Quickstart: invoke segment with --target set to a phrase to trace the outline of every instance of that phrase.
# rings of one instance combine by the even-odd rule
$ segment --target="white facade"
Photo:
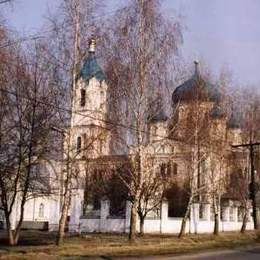
[[[79,161],[81,176],[86,172],[86,159],[90,159],[103,158],[103,156],[114,155],[110,150],[111,141],[113,141],[110,133],[109,126],[106,122],[109,112],[108,106],[109,100],[109,89],[104,79],[97,78],[95,74],[91,74],[92,68],[88,67],[89,63],[86,59],[83,69],[83,75],[78,81],[74,91],[73,106],[73,113],[70,131],[71,131],[72,141],[71,147],[77,148],[78,144],[78,140],[82,140],[82,145],[80,141],[79,158],[84,158]],[[128,202],[125,211],[125,218],[120,218],[110,217],[110,205],[109,201],[101,201],[101,210],[96,210],[92,217],[83,215],[84,191],[81,186],[73,195],[71,202],[69,232],[128,232],[130,223],[130,205]],[[167,162],[168,159],[174,155],[175,165],[177,160],[179,173],[178,182],[184,182],[184,177],[188,167],[186,161],[179,162],[183,157],[183,147],[177,143],[174,146],[171,140],[167,140],[168,128],[169,121],[165,120],[158,120],[149,124],[149,143],[144,147],[142,155]],[[180,231],[182,218],[168,218],[168,205],[165,201],[161,207],[161,217],[157,219],[146,218],[144,225],[144,231],[147,233],[177,233]],[[203,205],[203,218],[200,218],[200,204],[193,204],[190,216],[186,228],[186,233],[202,233],[213,232],[214,226],[210,205]],[[222,221],[220,219],[220,231],[227,231],[240,230],[242,223],[238,217],[238,209],[232,206],[232,214],[230,214],[231,208],[225,207],[222,212],[228,212],[227,214],[223,213]],[[188,104],[184,103],[178,108],[178,117],[181,122],[185,118]],[[96,74],[100,76],[100,67],[96,64],[94,49],[92,48],[87,59],[92,62],[97,69]],[[212,110],[214,106],[214,102],[201,102],[201,113],[205,113],[206,110]],[[85,143],[85,139],[93,140],[93,149],[84,154]],[[222,126],[227,124],[219,119],[215,118],[216,125]],[[247,226],[248,230],[253,228],[251,217]],[[130,148],[128,153],[134,152]],[[139,222],[136,227],[139,231]],[[182,131],[179,135],[182,136]]]
[[[100,218],[80,218],[69,226],[69,231],[79,233],[89,233],[93,232],[98,233],[107,233],[111,232],[120,233],[126,233],[129,231],[130,223],[130,212],[131,204],[127,202],[126,209],[126,213],[125,218],[109,218],[109,201],[102,201]],[[182,218],[172,218],[168,217],[168,205],[167,201],[163,201],[161,208],[161,217],[156,219],[149,218],[145,219],[144,228],[145,233],[179,234],[182,222]],[[190,217],[186,225],[186,233],[196,234],[199,233],[212,233],[214,229],[214,221],[211,219],[210,204],[206,205],[203,219],[200,219],[199,214],[199,204],[192,204]],[[236,207],[232,209],[228,205],[225,209],[226,214],[219,223],[219,232],[232,231],[239,231],[242,226],[242,220],[238,218],[238,210]],[[254,230],[252,217],[250,217],[247,223],[247,230]],[[137,224],[137,230],[139,230],[139,221]],[[73,202],[80,201],[81,200],[76,200]]]
[[[28,200],[25,205],[24,210],[24,217],[23,224],[22,228],[31,229],[29,228],[36,229],[47,229],[47,227],[49,231],[54,231],[58,229],[59,217],[59,206],[60,202],[59,200],[59,196],[50,196],[46,197],[36,197]],[[11,218],[12,219],[11,223],[13,230],[18,223],[20,216],[20,204],[18,199],[14,205],[14,209]]]
[[[113,155],[110,148],[112,139],[111,133],[107,122],[109,110],[109,93],[107,84],[102,75],[97,77],[93,73],[87,64],[93,64],[98,67],[96,73],[100,73],[100,69],[97,64],[95,59],[93,45],[89,55],[91,62],[85,61],[86,67],[83,76],[79,77],[74,90],[71,124],[70,129],[68,130],[70,138],[68,144],[65,144],[65,149],[70,148],[69,153],[73,153],[78,164],[80,180],[83,180],[87,170],[86,161],[88,160],[107,157]],[[83,216],[84,190],[84,183],[79,183],[79,187],[73,191],[69,213],[69,231],[78,233],[87,232],[116,232],[123,233],[129,231],[130,221],[130,212],[131,204],[126,202],[125,215],[123,218],[110,217],[110,202],[107,200],[101,202],[101,208],[91,217]],[[33,197],[27,201],[25,206],[24,223],[48,223],[48,227],[50,231],[57,229],[60,215],[60,177],[63,168],[59,165],[50,168],[50,180],[55,191],[54,194],[46,197]],[[170,140],[165,139],[162,137],[167,136],[168,124],[167,120],[161,120],[149,124],[149,143],[143,150],[142,156],[153,156],[157,159],[166,162],[174,153],[175,159],[175,165],[177,159],[179,176],[178,181],[183,181],[185,171],[187,171],[187,166],[185,162],[179,163],[182,155],[181,147],[177,143],[173,146]],[[193,204],[189,218],[186,225],[186,233],[209,233],[213,232],[214,226],[210,204]],[[179,233],[182,222],[182,218],[170,218],[168,215],[168,204],[165,200],[161,206],[160,217],[156,218],[146,218],[144,224],[144,233]],[[222,216],[219,227],[220,231],[231,231],[240,230],[242,225],[242,221],[239,217],[238,206],[226,206],[222,208]],[[19,208],[19,199],[15,205],[12,220],[12,224],[14,227],[20,216]],[[185,107],[183,104],[178,111],[180,120],[185,116]],[[241,133],[228,131],[232,138],[238,140]],[[247,229],[253,229],[253,224],[251,216],[247,224]],[[140,229],[138,222],[136,230]],[[200,208],[203,206],[202,215]]]
[[[57,230],[59,221],[60,209],[60,198],[59,191],[60,193],[59,180],[60,172],[61,168],[59,163],[52,161],[42,163],[46,167],[41,167],[41,171],[40,175],[46,177],[51,188],[50,195],[38,195],[29,193],[27,197],[28,198],[25,204],[24,209],[24,217],[23,221],[22,228],[29,229],[48,229],[49,231],[53,231]],[[15,228],[20,218],[20,199],[18,194],[17,198],[14,204],[11,216],[11,224],[13,230]],[[5,225],[5,221],[3,211],[0,215],[0,221]]]

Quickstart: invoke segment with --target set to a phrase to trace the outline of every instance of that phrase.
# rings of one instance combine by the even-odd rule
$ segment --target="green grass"
[[[249,232],[242,234],[233,232],[227,233],[221,233],[218,237],[211,235],[188,235],[181,239],[171,235],[147,235],[142,238],[138,238],[135,244],[129,244],[126,235],[104,234],[90,234],[79,237],[67,237],[63,245],[59,247],[54,246],[55,234],[40,232],[29,232],[27,231],[22,234],[20,245],[15,247],[4,246],[0,246],[0,259],[79,259],[84,256],[89,256],[93,257],[98,256],[145,256],[150,255],[173,254],[195,252],[206,250],[222,248],[232,248],[255,244],[257,236],[254,232]],[[0,242],[4,242],[3,235]]]

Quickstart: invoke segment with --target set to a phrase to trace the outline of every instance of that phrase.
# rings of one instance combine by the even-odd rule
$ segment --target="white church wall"
[[[178,234],[181,228],[182,222],[182,218],[168,218],[163,224],[164,228],[161,233],[170,234]],[[189,219],[186,224],[186,228],[185,233],[189,233],[190,228],[190,224]]]
[[[126,218],[122,219],[109,218],[109,202],[104,200],[101,204],[101,211],[104,211],[101,215],[100,219],[93,219],[81,218],[79,226],[80,228],[79,232],[84,232],[89,233],[93,232],[102,233],[116,232],[117,233],[124,233],[129,231],[130,219],[130,214],[126,213]],[[161,210],[161,219],[146,219],[144,225],[144,229],[145,233],[153,233],[174,234],[178,234],[181,228],[182,218],[168,218],[168,202],[163,202]],[[205,214],[209,217],[203,220],[199,218],[199,204],[193,204],[192,206],[190,218],[186,224],[186,228],[185,232],[188,233],[195,234],[212,233],[214,229],[214,222],[210,220],[210,214]],[[220,232],[233,231],[239,231],[243,223],[236,218],[225,221],[220,221]],[[247,230],[253,230],[253,223],[251,217],[250,220],[247,224]],[[131,206],[128,202],[128,206],[125,212],[129,212]],[[140,225],[138,220],[137,225],[137,231],[141,230],[140,229]],[[209,207],[205,208],[209,210]]]
[[[124,233],[125,231],[125,219],[110,219],[108,218],[103,222],[103,232],[107,233],[108,232]]]
[[[78,190],[72,194],[71,202],[71,206],[69,214],[70,218],[69,227],[69,231],[72,232],[79,232],[80,228],[80,218],[82,214],[82,209],[84,194],[84,190],[80,189],[82,190]]]
[[[50,209],[49,216],[49,231],[57,231],[58,229],[60,214],[60,200],[58,195],[55,199],[54,197],[50,202],[50,204],[49,211]]]
[[[85,219],[80,219],[80,230],[81,232],[92,233],[96,233],[100,232],[100,219],[87,219],[83,218]]]
[[[39,197],[33,198],[27,201],[24,208],[24,222],[48,222],[49,231],[53,231],[58,229],[59,217],[59,196],[50,196],[46,197]],[[13,226],[19,221],[20,213],[19,202],[17,202],[12,216],[12,220]]]

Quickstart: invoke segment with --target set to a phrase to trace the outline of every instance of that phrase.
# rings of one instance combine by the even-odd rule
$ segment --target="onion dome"
[[[102,81],[106,79],[106,77],[103,71],[99,65],[96,59],[95,50],[96,45],[96,41],[93,39],[91,39],[90,42],[89,47],[89,51],[88,55],[85,59],[83,63],[83,66],[79,74],[78,80],[80,78],[81,78],[86,81],[88,81],[93,78],[95,78],[100,81]]]
[[[238,113],[236,113],[233,111],[230,118],[227,123],[227,127],[230,129],[239,129],[241,126],[241,115]]]
[[[216,104],[209,113],[209,116],[214,119],[220,119],[224,117],[225,117],[225,113],[224,112],[219,105]]]
[[[168,118],[163,110],[160,110],[159,112],[152,116],[148,119],[149,123],[154,123],[165,122],[169,119]]]
[[[208,82],[204,80],[200,73],[199,68],[199,62],[195,60],[195,72],[191,78],[175,89],[175,90],[172,95],[172,100],[174,105],[180,102],[188,102],[193,100],[198,99],[202,101],[219,102],[220,98],[220,93],[217,87]]]

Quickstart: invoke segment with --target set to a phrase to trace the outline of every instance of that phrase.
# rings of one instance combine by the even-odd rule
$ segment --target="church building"
[[[223,102],[220,89],[206,80],[200,72],[199,64],[196,60],[194,73],[191,78],[175,89],[172,95],[172,113],[167,117],[162,108],[157,114],[147,120],[148,140],[143,152],[170,180],[163,195],[167,201],[167,217],[183,218],[192,191],[192,201],[198,205],[199,219],[203,220],[209,214],[212,222],[214,214],[218,211],[221,219],[225,219],[223,207],[236,208],[234,219],[242,218],[245,209],[230,187],[237,172],[248,174],[247,157],[239,152],[232,150],[231,146],[242,142],[242,133],[234,114],[228,115]],[[70,214],[70,224],[71,230],[78,230],[80,226],[86,226],[94,219],[101,219],[103,210],[109,208],[106,218],[127,218],[129,211],[127,202],[123,203],[106,197],[109,203],[102,206],[103,198],[99,189],[101,184],[99,182],[108,170],[112,171],[123,165],[128,163],[132,151],[127,149],[115,150],[117,139],[113,136],[114,123],[110,120],[111,116],[110,103],[110,91],[105,74],[98,63],[95,54],[95,41],[91,40],[88,55],[85,59],[78,77],[74,93],[69,147],[72,151],[76,151],[76,164],[78,168],[80,182],[73,196]],[[123,197],[124,190],[118,186],[110,189],[114,196]],[[151,214],[151,218],[162,218],[162,211],[157,214]],[[92,232],[100,229],[93,228]]]
[[[147,141],[142,148],[142,152],[149,163],[158,170],[161,176],[167,177],[167,182],[164,186],[162,201],[158,207],[148,214],[145,224],[145,232],[178,233],[181,225],[181,219],[184,215],[190,201],[192,205],[189,214],[189,223],[186,232],[194,233],[213,232],[214,215],[220,218],[221,231],[239,230],[246,211],[250,211],[250,201],[236,192],[240,184],[238,176],[242,175],[249,179],[248,155],[231,147],[242,142],[242,132],[238,121],[234,112],[227,110],[220,88],[206,80],[200,71],[199,64],[196,60],[193,76],[175,89],[172,94],[171,114],[166,115],[162,107],[155,114],[147,119]],[[63,161],[50,172],[60,172],[61,176],[55,180],[55,186],[58,191],[55,196],[40,198],[35,198],[26,204],[25,221],[29,227],[34,223],[39,223],[40,229],[56,230],[58,225],[62,198],[57,195],[63,191],[64,176],[68,162],[73,172],[73,181],[72,194],[67,223],[69,232],[128,232],[130,220],[130,208],[129,195],[126,188],[115,173],[120,169],[124,175],[124,167],[129,167],[132,157],[131,140],[128,129],[129,125],[110,119],[115,117],[111,104],[111,90],[105,73],[98,63],[96,56],[96,41],[91,39],[88,54],[84,60],[80,72],[77,76],[73,91],[72,114],[70,126],[64,139],[64,152]],[[252,218],[248,216],[248,228],[252,228]],[[120,139],[127,139],[129,143],[120,144]],[[116,126],[120,126],[121,131],[115,131]],[[12,221],[16,221],[15,215]]]

